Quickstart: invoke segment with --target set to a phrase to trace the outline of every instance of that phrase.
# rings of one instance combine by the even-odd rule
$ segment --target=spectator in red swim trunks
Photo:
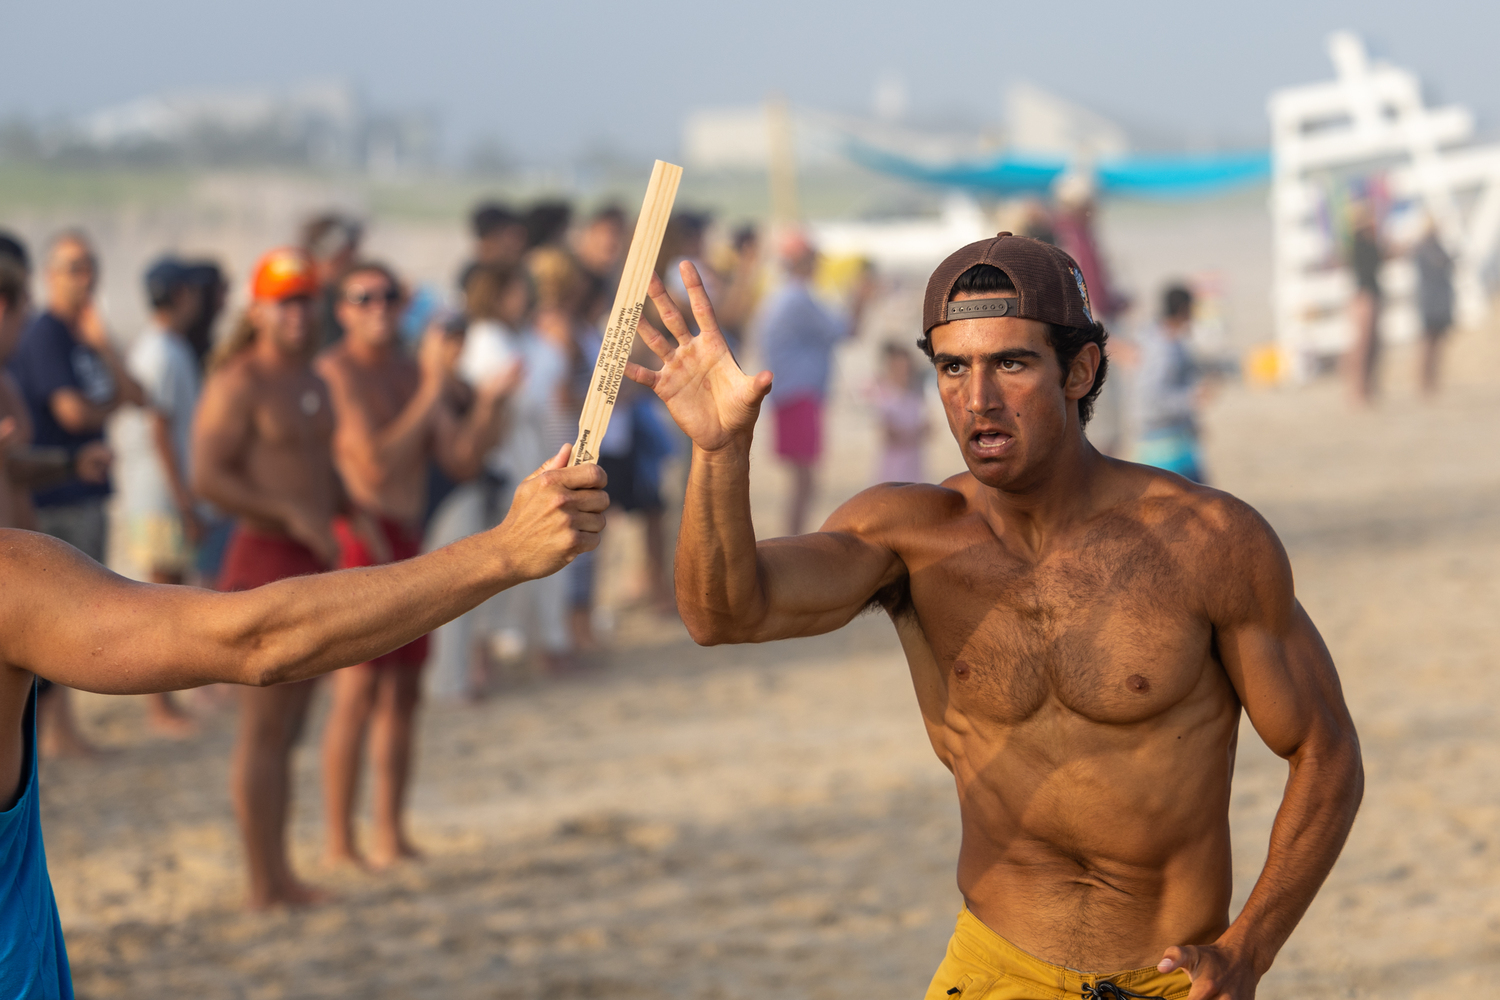
[[[238,326],[213,357],[194,421],[191,465],[194,492],[237,519],[217,580],[220,591],[244,591],[281,579],[334,569],[340,551],[331,523],[345,500],[332,460],[333,415],[326,385],[311,369],[313,299],[317,286],[310,261],[299,250],[279,249],[264,255],[252,275],[252,300]],[[240,727],[231,770],[232,797],[246,847],[252,909],[319,902],[323,895],[295,878],[286,853],[286,829],[290,803],[290,754],[302,730],[315,682],[311,680],[240,690]]]
[[[453,370],[463,342],[436,325],[427,331],[415,360],[402,351],[397,328],[403,296],[395,276],[383,264],[356,262],[338,283],[335,307],[345,338],[318,358],[317,368],[331,390],[335,418],[334,459],[356,507],[378,525],[378,539],[363,538],[345,518],[335,522],[342,568],[365,566],[413,557],[420,549],[429,460],[435,460],[452,479],[463,482],[478,475],[483,455],[498,442],[502,403],[519,378],[517,365],[508,366],[466,398]],[[354,841],[352,819],[363,747],[368,732],[374,767],[374,830],[367,863],[380,868],[416,854],[403,827],[403,807],[410,774],[415,713],[420,693],[420,670],[427,656],[426,636],[384,656],[334,674],[334,703],[324,736],[323,761],[328,864],[366,864]]]

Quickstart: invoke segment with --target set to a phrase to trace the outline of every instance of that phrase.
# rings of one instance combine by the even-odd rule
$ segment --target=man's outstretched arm
[[[626,374],[655,391],[694,445],[676,557],[676,585],[679,610],[693,638],[700,643],[751,642],[828,632],[851,621],[878,590],[905,572],[894,552],[872,541],[859,529],[881,502],[867,493],[845,505],[820,533],[756,543],[749,504],[749,454],[754,425],[771,384],[771,374],[745,375],[729,352],[700,279],[691,262],[680,266],[700,332],[695,338],[658,279],[652,278],[650,295],[675,344],[643,321],[640,329],[644,341],[664,362],[658,372],[630,364]]]
[[[1329,652],[1308,615],[1295,599],[1290,564],[1271,528],[1252,511],[1236,501],[1226,510],[1229,538],[1222,539],[1238,564],[1219,578],[1208,601],[1219,655],[1252,723],[1269,748],[1289,763],[1290,774],[1272,830],[1266,863],[1241,913],[1214,945],[1168,948],[1160,969],[1186,968],[1194,980],[1189,1000],[1248,1000],[1319,890],[1343,847],[1363,794],[1363,770],[1358,740]]]
[[[214,682],[265,685],[303,679],[379,656],[448,621],[508,586],[556,572],[580,553],[597,547],[607,501],[604,473],[595,466],[566,467],[566,447],[520,487],[506,520],[495,528],[423,556],[392,565],[287,579],[242,593],[219,594],[194,588],[135,583],[116,576],[62,543],[27,532],[0,531],[0,661],[73,687],[115,695],[173,690]]]

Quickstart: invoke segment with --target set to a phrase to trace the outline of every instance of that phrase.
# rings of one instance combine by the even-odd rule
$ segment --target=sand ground
[[[413,822],[426,862],[380,876],[321,876],[342,901],[297,914],[243,914],[238,852],[225,784],[232,717],[221,716],[185,745],[150,735],[135,699],[83,699],[90,733],[117,752],[95,762],[47,762],[43,769],[43,812],[49,855],[80,997],[121,998],[485,997],[848,998],[918,996],[939,959],[959,901],[952,882],[958,828],[951,779],[928,749],[891,626],[870,616],[831,636],[758,646],[699,650],[674,623],[626,607],[614,652],[586,674],[514,683],[482,705],[431,705],[425,712]],[[1375,412],[1353,412],[1334,382],[1280,391],[1226,388],[1210,411],[1210,470],[1217,483],[1257,505],[1291,552],[1300,595],[1334,652],[1364,744],[1368,781],[1365,805],[1343,858],[1260,990],[1262,998],[1433,997],[1482,993],[1500,971],[1500,800],[1495,789],[1500,608],[1500,339],[1493,331],[1456,338],[1449,391],[1431,405],[1416,399],[1411,354],[1392,352],[1388,398]],[[1287,770],[1245,726],[1232,805],[1237,907],[1257,872]],[[846,496],[863,484],[871,446],[848,392],[841,399],[827,498]],[[296,860],[315,879],[320,828],[315,753],[299,755]],[[776,522],[780,474],[767,459],[757,466],[755,500],[763,532]],[[940,437],[933,470],[954,467],[952,442]]]

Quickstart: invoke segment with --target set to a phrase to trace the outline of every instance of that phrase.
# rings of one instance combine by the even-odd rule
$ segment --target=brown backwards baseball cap
[[[994,316],[1011,316],[1082,329],[1094,325],[1082,271],[1068,253],[1042,241],[1001,231],[996,237],[972,243],[950,254],[932,274],[926,288],[923,312],[924,337],[936,326],[956,320]],[[954,285],[962,274],[978,264],[992,265],[1004,272],[1015,286],[1015,292],[1001,296],[949,301]]]

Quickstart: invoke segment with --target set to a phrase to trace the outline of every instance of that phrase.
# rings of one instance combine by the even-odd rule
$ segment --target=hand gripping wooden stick
[[[596,367],[581,413],[578,438],[573,448],[570,466],[596,462],[598,446],[606,431],[624,376],[625,367],[633,346],[652,274],[655,267],[682,173],[682,167],[656,160],[626,259],[616,297],[606,325]]]

